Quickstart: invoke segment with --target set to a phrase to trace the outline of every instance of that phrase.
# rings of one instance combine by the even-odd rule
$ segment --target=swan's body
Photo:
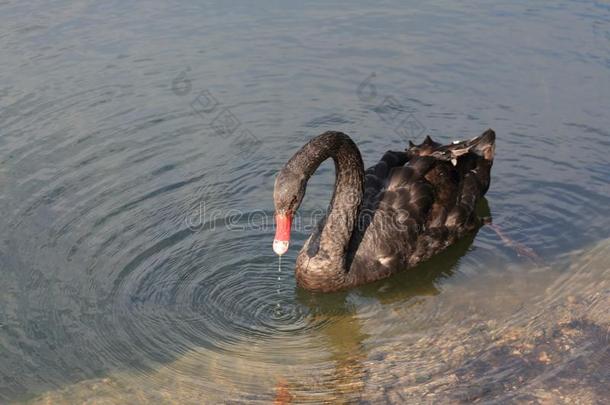
[[[327,132],[311,140],[292,157],[278,174],[275,185],[274,195],[277,228],[274,249],[279,254],[284,254],[288,247],[291,220],[301,202],[307,181],[323,161],[332,157],[336,167],[335,189],[327,214],[319,223],[297,257],[295,272],[298,284],[306,289],[326,292],[352,287],[384,278],[400,270],[412,267],[444,249],[465,234],[479,228],[480,222],[475,213],[476,203],[488,190],[495,147],[495,134],[491,129],[476,138],[443,146],[428,138],[420,145],[411,145],[407,150],[398,152],[388,151],[377,164],[364,171],[361,155],[355,143],[345,134],[338,132]]]

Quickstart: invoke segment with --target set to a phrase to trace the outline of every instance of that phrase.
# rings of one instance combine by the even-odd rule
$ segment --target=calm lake
[[[284,403],[423,403],[516,401],[601,403],[610,394],[610,4],[605,1],[558,1],[544,5],[530,2],[400,1],[320,1],[96,2],[90,1],[24,2],[0,0],[0,403]],[[334,182],[334,167],[327,161],[309,183],[291,248],[280,264],[271,247],[274,232],[272,192],[275,174],[292,153],[309,139],[327,130],[341,130],[356,140],[368,167],[388,149],[400,150],[428,135],[441,142],[477,136],[489,127],[498,133],[491,186],[479,214],[493,217],[493,223],[419,267],[365,287],[323,296],[297,289],[293,272],[296,255],[309,233],[312,218],[327,207]]]

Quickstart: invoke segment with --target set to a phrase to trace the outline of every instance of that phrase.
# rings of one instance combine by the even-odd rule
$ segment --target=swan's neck
[[[325,223],[320,236],[320,249],[327,255],[332,257],[337,256],[344,260],[350,241],[355,228],[362,200],[364,183],[364,175],[363,164],[359,153],[356,148],[357,156],[348,145],[338,150],[333,158],[336,170],[335,188],[330,203]],[[357,147],[352,143],[353,147]]]
[[[322,226],[313,232],[311,237],[302,254],[310,264],[311,270],[316,270],[316,277],[326,276],[334,278],[342,276],[346,271],[345,264],[348,247],[357,222],[364,189],[364,170],[361,155],[355,143],[345,134],[338,132],[328,132],[314,139],[302,148],[288,165],[301,166],[307,179],[314,173],[322,162],[330,157],[334,159],[336,171],[336,177],[334,191],[325,220],[322,221]],[[308,271],[305,269],[300,269],[297,265],[297,271]]]

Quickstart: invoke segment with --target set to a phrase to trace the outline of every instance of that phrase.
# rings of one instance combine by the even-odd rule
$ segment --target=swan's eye
[[[296,196],[293,196],[289,204],[288,205],[288,210],[289,212],[293,212],[294,211],[293,209],[296,204],[298,200]]]

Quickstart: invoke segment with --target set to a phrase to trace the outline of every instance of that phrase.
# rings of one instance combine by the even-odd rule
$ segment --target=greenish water
[[[608,316],[610,137],[610,7],[604,2],[560,2],[542,7],[522,1],[499,4],[455,2],[316,2],[305,5],[294,2],[123,3],[125,2],[0,2],[0,385],[0,402],[165,402],[169,403],[268,402],[278,397],[307,402],[561,401],[562,396],[593,403],[608,396]],[[296,254],[308,234],[309,220],[327,206],[333,182],[332,165],[324,164],[309,184],[293,246],[281,264],[271,250],[273,175],[298,146],[325,130],[343,130],[356,140],[368,166],[390,148],[398,149],[429,134],[443,142],[477,135],[490,126],[498,135],[491,187],[480,210],[491,215],[505,239],[488,226],[417,269],[356,290],[321,296],[297,289],[292,271]],[[520,246],[532,249],[541,260],[531,261]]]

